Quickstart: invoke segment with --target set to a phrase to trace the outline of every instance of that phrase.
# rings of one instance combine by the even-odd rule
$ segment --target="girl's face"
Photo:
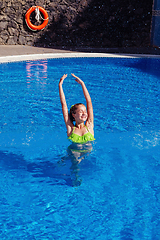
[[[74,119],[75,117],[76,122],[83,122],[87,120],[88,115],[86,109],[87,108],[83,105],[78,105],[77,110],[76,108],[76,112],[77,113],[73,114]]]

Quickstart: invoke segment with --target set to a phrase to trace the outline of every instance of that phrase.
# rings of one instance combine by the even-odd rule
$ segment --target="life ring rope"
[[[36,6],[35,10],[36,14],[35,18],[36,20],[39,16],[42,20],[47,20],[49,18],[44,19],[41,14],[41,12],[40,12],[38,7],[36,5],[35,8]],[[37,20],[38,22],[40,21],[38,20]],[[36,19],[36,17],[37,17],[37,18]]]
[[[41,30],[45,28],[48,23],[48,18],[49,20],[48,14],[45,9],[39,6],[32,6],[27,12],[25,16],[25,20],[28,27],[30,29],[33,31]],[[30,20],[30,16],[33,11],[37,12],[36,13],[36,17],[35,17],[38,22],[39,22],[39,21],[40,16],[43,21],[43,23],[42,24],[37,26],[32,24]],[[44,18],[42,17],[41,13],[43,14]]]

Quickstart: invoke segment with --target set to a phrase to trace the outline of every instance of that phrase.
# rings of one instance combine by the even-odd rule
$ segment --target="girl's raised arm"
[[[67,135],[69,135],[72,129],[72,127],[73,123],[71,121],[68,113],[68,109],[64,93],[62,85],[64,80],[67,76],[67,74],[64,74],[61,78],[59,82],[59,94],[62,107],[62,109],[63,115],[67,130]]]
[[[82,86],[83,93],[86,100],[87,105],[87,109],[88,117],[86,124],[92,125],[91,126],[93,129],[93,108],[91,98],[89,93],[83,81],[78,77],[73,74],[71,74],[74,78],[75,76],[75,80]]]

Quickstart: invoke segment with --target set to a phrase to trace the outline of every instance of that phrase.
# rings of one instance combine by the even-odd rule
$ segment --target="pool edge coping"
[[[0,63],[16,62],[23,61],[35,60],[48,59],[69,58],[85,58],[91,57],[110,58],[160,58],[160,55],[142,54],[130,54],[118,53],[120,54],[114,53],[81,53],[75,52],[77,53],[51,53],[35,54],[17,55],[4,56],[0,57]]]

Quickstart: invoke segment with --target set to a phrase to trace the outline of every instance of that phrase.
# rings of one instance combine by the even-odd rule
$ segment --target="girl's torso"
[[[85,128],[82,133],[82,136],[78,134],[78,132],[76,131],[77,133],[75,133],[75,130],[76,128],[74,125],[73,130],[71,134],[68,138],[70,140],[75,143],[79,143],[81,144],[86,143],[86,142],[95,140],[95,139],[92,133],[90,132],[89,131],[87,127],[85,125]]]

